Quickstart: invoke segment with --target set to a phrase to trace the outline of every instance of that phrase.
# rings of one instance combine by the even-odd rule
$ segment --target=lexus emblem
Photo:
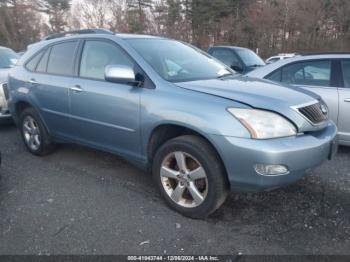
[[[328,113],[328,110],[326,106],[327,105],[321,104],[320,106],[321,112],[325,115],[329,114]]]

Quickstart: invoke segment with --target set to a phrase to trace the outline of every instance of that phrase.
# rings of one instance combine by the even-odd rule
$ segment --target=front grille
[[[298,109],[299,112],[303,115],[310,121],[314,124],[318,124],[323,122],[327,120],[328,118],[328,109],[327,107],[324,103],[320,102],[319,102],[314,104],[299,108]]]

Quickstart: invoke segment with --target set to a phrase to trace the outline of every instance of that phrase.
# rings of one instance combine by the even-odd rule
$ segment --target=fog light
[[[288,167],[287,167],[283,165],[279,165],[261,164],[256,164],[255,167],[254,166],[256,172],[261,175],[267,176],[271,176],[284,175],[289,173]]]

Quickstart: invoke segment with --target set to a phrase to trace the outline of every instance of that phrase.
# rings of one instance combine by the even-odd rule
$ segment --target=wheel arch
[[[11,112],[12,116],[16,123],[17,125],[19,122],[21,113],[27,108],[35,108],[31,103],[25,100],[19,100],[15,102],[13,106],[13,111]]]
[[[225,171],[226,177],[228,178],[227,174],[227,170],[220,152],[215,144],[208,135],[195,128],[187,126],[182,124],[176,123],[163,123],[154,127],[151,132],[148,138],[147,143],[146,151],[148,163],[148,170],[151,170],[152,166],[152,161],[157,151],[163,144],[172,139],[180,136],[187,135],[192,135],[200,137],[206,141],[212,148],[217,155]]]
[[[38,114],[43,124],[49,133],[50,133],[50,131],[45,121],[44,120],[42,115],[40,111],[34,104],[26,100],[22,99],[17,101],[16,101],[13,106],[14,115],[13,112],[11,112],[16,124],[18,125],[20,120],[21,113],[27,108],[33,108]]]

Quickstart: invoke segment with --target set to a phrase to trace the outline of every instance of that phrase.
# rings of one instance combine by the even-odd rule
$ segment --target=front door
[[[101,40],[87,40],[84,44],[81,56],[79,71],[79,77],[75,78],[75,83],[72,87],[69,94],[70,98],[70,108],[72,121],[72,125],[75,131],[76,140],[82,143],[98,148],[128,156],[139,155],[140,149],[140,123],[139,125],[140,106],[139,102],[142,88],[135,87],[125,84],[118,84],[105,81],[104,76],[105,66],[114,64],[127,65],[134,68],[134,63],[129,56],[127,56],[121,48],[112,42]]]

